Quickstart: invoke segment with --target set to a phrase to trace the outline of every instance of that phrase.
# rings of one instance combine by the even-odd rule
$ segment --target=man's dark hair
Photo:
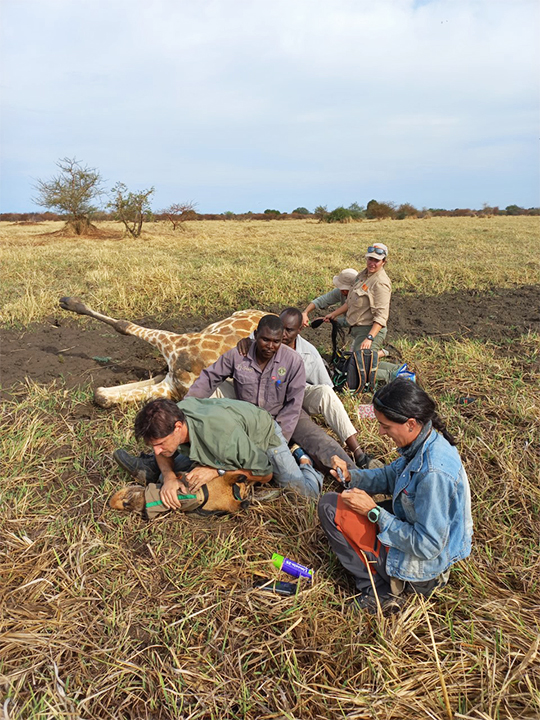
[[[437,412],[435,401],[420,387],[409,379],[399,378],[377,390],[373,398],[373,406],[389,420],[403,425],[409,418],[413,418],[423,426],[431,420],[434,429],[438,430],[448,441],[452,445],[456,445],[455,439],[447,429],[444,422]]]
[[[269,314],[262,317],[258,324],[256,331],[258,333],[265,329],[269,330],[271,332],[283,332],[283,324],[280,318],[277,315]]]
[[[303,317],[302,313],[298,308],[290,306],[282,310],[279,317],[282,318],[289,316],[295,318],[297,323],[301,328],[303,321]]]
[[[138,439],[142,438],[146,442],[163,438],[174,432],[176,421],[185,422],[185,415],[173,401],[161,398],[152,401],[147,404],[140,410],[135,419],[134,427],[135,437]]]

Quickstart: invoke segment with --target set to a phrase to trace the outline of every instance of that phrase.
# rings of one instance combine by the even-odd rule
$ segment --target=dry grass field
[[[0,713],[6,720],[91,719],[399,720],[413,718],[476,720],[540,718],[540,238],[538,217],[502,217],[370,222],[331,226],[305,221],[194,222],[175,234],[162,224],[149,225],[140,240],[72,240],[50,235],[60,224],[25,226],[0,224],[2,369],[0,567]],[[351,611],[347,601],[354,590],[323,539],[313,502],[288,494],[232,517],[212,518],[173,514],[151,523],[107,509],[107,498],[127,479],[110,457],[119,445],[139,451],[130,432],[137,407],[98,408],[91,402],[94,383],[130,380],[136,344],[93,320],[69,316],[57,308],[60,295],[78,295],[102,313],[175,329],[195,328],[245,306],[273,310],[287,304],[303,305],[330,287],[332,275],[347,266],[362,268],[366,244],[379,240],[390,245],[388,272],[395,288],[389,328],[396,352],[415,368],[456,438],[472,485],[475,534],[472,555],[453,570],[448,586],[430,601],[414,597],[398,615],[379,617]],[[315,582],[289,599],[252,590],[255,577],[282,578],[269,561],[275,551],[315,568]],[[386,462],[395,457],[393,447],[378,436],[373,421],[356,421],[354,399],[344,400],[366,448]],[[43,352],[47,362],[27,364],[29,354]],[[160,361],[148,351],[149,371]],[[104,354],[114,357],[107,367],[99,366]],[[459,404],[463,395],[477,398],[472,404]]]

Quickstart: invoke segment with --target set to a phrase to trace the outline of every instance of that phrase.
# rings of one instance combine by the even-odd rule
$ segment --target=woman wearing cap
[[[409,380],[400,378],[378,390],[373,399],[374,412],[379,424],[379,435],[388,435],[396,444],[401,457],[385,467],[369,470],[349,470],[340,458],[334,456],[332,474],[338,479],[337,469],[341,469],[347,489],[340,494],[327,492],[319,501],[319,517],[330,544],[341,563],[353,576],[359,593],[355,598],[358,605],[368,610],[377,610],[376,594],[381,603],[392,603],[401,592],[428,595],[447,582],[451,565],[470,555],[473,526],[469,482],[453,439],[436,411],[436,404],[423,389]],[[392,495],[392,500],[376,503],[372,495]]]
[[[348,294],[358,276],[358,271],[352,268],[346,268],[333,278],[334,289],[319,297],[311,301],[302,313],[303,319],[303,327],[307,327],[310,323],[308,314],[314,310],[320,311],[337,304],[341,307],[346,302]],[[346,320],[344,314],[338,318],[339,325],[346,326]]]
[[[366,268],[360,272],[348,294],[344,304],[325,317],[325,321],[337,320],[341,315],[345,315],[347,325],[351,327],[351,333],[354,339],[352,350],[363,349],[379,350],[379,357],[389,354],[382,349],[383,343],[386,336],[391,294],[391,282],[385,271],[385,266],[388,255],[388,247],[381,243],[375,243],[368,247],[366,255]]]

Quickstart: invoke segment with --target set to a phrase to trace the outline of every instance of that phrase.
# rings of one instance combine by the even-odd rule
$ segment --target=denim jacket
[[[372,495],[380,493],[392,495],[393,513],[381,508],[378,524],[380,542],[388,548],[386,570],[389,576],[412,582],[421,582],[436,578],[453,564],[470,555],[473,526],[472,522],[470,490],[467,476],[456,448],[450,445],[444,437],[433,429],[411,457],[403,456],[383,468],[368,470],[351,471],[352,480],[350,486],[362,489]]]

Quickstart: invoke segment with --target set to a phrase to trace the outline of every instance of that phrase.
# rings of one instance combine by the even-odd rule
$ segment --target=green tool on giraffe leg
[[[177,496],[179,501],[180,500],[197,499],[197,495],[189,494],[184,495],[180,494]],[[146,508],[164,504],[161,502],[163,501],[154,501],[156,502],[146,503]]]

